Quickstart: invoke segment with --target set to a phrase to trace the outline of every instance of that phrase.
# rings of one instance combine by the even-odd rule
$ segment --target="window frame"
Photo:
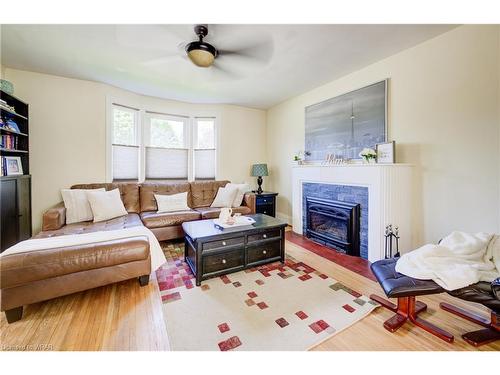
[[[136,138],[139,145],[139,163],[138,184],[147,181],[161,180],[159,179],[152,179],[146,180],[146,149],[150,144],[149,140],[150,135],[149,122],[150,115],[162,117],[176,121],[180,119],[185,119],[185,141],[188,152],[188,182],[195,181],[194,151],[195,139],[197,135],[196,121],[206,119],[214,120],[215,164],[215,181],[218,177],[220,157],[219,159],[219,124],[221,120],[221,115],[219,111],[213,110],[200,110],[186,109],[186,105],[173,106],[167,105],[161,107],[138,105],[130,102],[129,100],[110,96],[106,96],[106,182],[113,182],[112,158],[113,132],[113,110],[114,106],[120,107],[137,112],[136,120],[137,138]],[[197,107],[196,103],[187,105]]]
[[[120,181],[135,181],[135,179],[113,179],[113,146],[132,147],[137,147],[139,155],[138,156],[138,171],[137,175],[138,177],[137,181],[139,182],[141,178],[141,172],[142,148],[141,150],[142,139],[141,118],[142,118],[140,109],[130,105],[126,105],[112,101],[107,107],[109,108],[107,116],[108,124],[106,132],[107,137],[106,162],[106,178],[107,182]],[[117,108],[126,112],[134,113],[134,132],[136,144],[132,145],[116,143],[114,141],[114,110]]]
[[[192,162],[191,153],[191,149],[192,141],[191,143],[190,117],[182,115],[175,115],[150,111],[145,111],[144,114],[144,165],[144,179],[141,181],[170,180],[174,180],[185,181],[181,178],[176,178],[148,179],[146,176],[146,149],[151,148],[171,150],[186,150],[188,154],[188,166],[187,175],[188,181],[191,181],[190,176],[190,171]],[[156,118],[180,122],[183,122],[183,129],[184,147],[173,147],[151,146],[151,118]]]
[[[192,139],[192,147],[191,151],[192,155],[192,179],[189,181],[196,181],[195,170],[196,170],[195,161],[195,150],[214,150],[215,152],[214,180],[217,180],[218,170],[218,160],[219,162],[218,153],[218,134],[217,117],[211,116],[197,116],[192,119],[193,122],[192,129],[193,134]],[[212,120],[214,124],[214,148],[210,149],[200,148],[196,148],[195,146],[198,142],[198,121],[202,121],[205,120]],[[208,178],[201,178],[197,181],[208,181],[213,180]]]

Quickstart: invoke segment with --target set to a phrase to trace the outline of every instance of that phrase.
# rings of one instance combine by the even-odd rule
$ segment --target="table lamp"
[[[263,191],[261,186],[263,182],[262,176],[268,176],[268,171],[267,164],[254,164],[253,166],[252,164],[251,176],[255,177],[259,177],[257,179],[258,188],[255,192],[260,195]]]

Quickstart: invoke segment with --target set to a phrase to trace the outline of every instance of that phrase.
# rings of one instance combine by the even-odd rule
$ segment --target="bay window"
[[[201,117],[186,115],[175,115],[144,110],[112,103],[109,128],[110,132],[110,145],[108,178],[113,181],[120,180],[134,180],[138,181],[151,180],[212,180],[216,179],[217,147],[216,117]]]

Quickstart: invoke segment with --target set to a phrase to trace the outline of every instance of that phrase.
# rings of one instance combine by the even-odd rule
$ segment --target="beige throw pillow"
[[[95,191],[105,191],[104,187],[99,189],[61,189],[61,193],[64,203],[66,210],[66,224],[70,224],[80,222],[93,220],[94,216],[89,203],[87,193]]]
[[[238,192],[238,188],[234,186],[227,186],[225,187],[220,187],[214,200],[210,207],[220,208],[225,207],[232,207],[232,205]]]
[[[225,187],[236,187],[238,190],[234,200],[232,204],[232,207],[240,207],[243,201],[244,195],[248,190],[250,186],[246,183],[238,184],[231,183],[227,183]]]
[[[121,199],[119,189],[115,189],[110,191],[89,192],[87,193],[89,202],[93,213],[94,218],[93,222],[98,222],[112,219],[118,217],[123,216],[128,214]]]
[[[188,192],[181,193],[168,195],[164,195],[154,194],[157,203],[158,209],[157,213],[165,213],[170,212],[190,210],[190,208],[187,203]]]

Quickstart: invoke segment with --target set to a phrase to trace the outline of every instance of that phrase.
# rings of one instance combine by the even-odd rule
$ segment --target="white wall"
[[[462,26],[344,77],[288,100],[268,110],[267,117],[268,159],[271,171],[271,189],[280,192],[277,211],[284,217],[291,217],[291,161],[293,153],[304,148],[304,107],[384,79],[389,77],[389,139],[397,142],[397,161],[415,164],[417,178],[415,243],[435,241],[453,230],[480,231],[496,231],[500,228],[499,209],[500,205],[499,136],[499,74],[500,54],[498,26]]]
[[[255,183],[250,175],[250,165],[266,160],[265,127],[266,116],[265,111],[229,105],[204,105],[184,103],[139,95],[104,84],[12,69],[4,67],[5,78],[14,83],[15,95],[30,103],[30,171],[32,175],[32,193],[33,227],[35,233],[40,229],[42,212],[61,200],[59,190],[77,183],[104,182],[106,177],[106,98],[110,97],[131,103],[146,109],[176,113],[217,113],[220,119],[219,126],[219,149],[218,178],[239,182]]]
[[[498,63],[498,76],[497,74],[498,88],[497,94],[498,102],[498,117],[499,137],[499,149],[500,147],[500,26],[498,26]],[[500,151],[498,157],[497,161],[499,169],[499,213],[500,211]],[[500,219],[499,222],[499,226],[498,231],[500,234]]]

